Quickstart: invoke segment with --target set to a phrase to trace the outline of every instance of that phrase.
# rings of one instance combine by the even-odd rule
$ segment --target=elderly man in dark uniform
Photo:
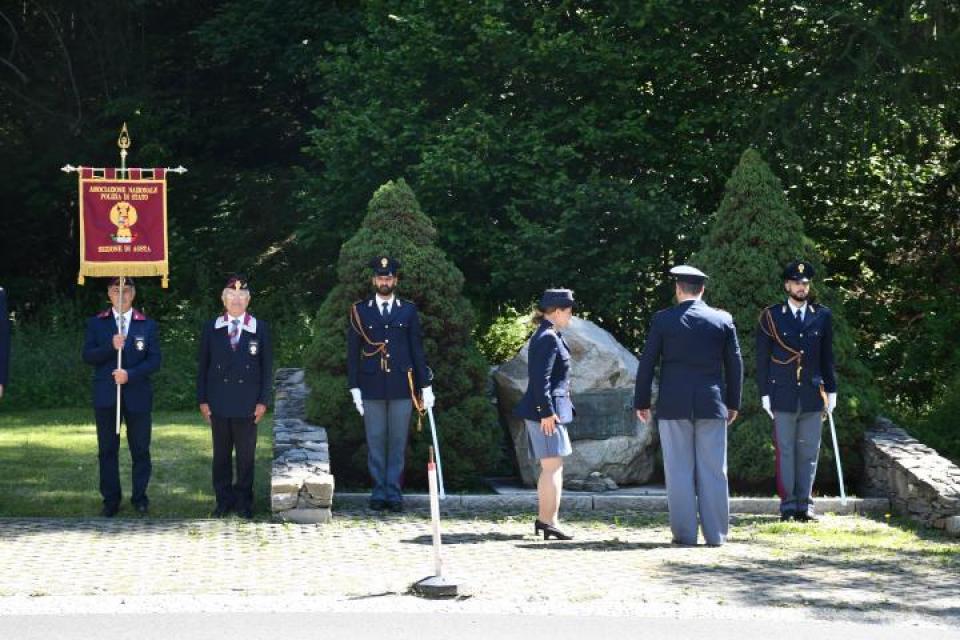
[[[7,300],[6,291],[0,286],[0,398],[2,398],[8,385],[9,375],[10,343],[10,324],[7,306]]]
[[[397,512],[403,511],[402,481],[411,412],[415,401],[423,409],[432,408],[435,400],[430,381],[431,376],[425,360],[419,316],[415,304],[395,295],[398,279],[399,262],[387,256],[379,256],[372,261],[374,295],[351,306],[347,343],[347,365],[349,389],[358,412],[363,416],[368,448],[368,466],[373,485],[369,507],[378,511],[386,509]]]
[[[126,278],[121,292],[120,278],[114,278],[108,285],[108,295],[112,306],[88,321],[82,355],[84,362],[94,366],[93,395],[99,453],[100,490],[103,500],[102,516],[113,517],[119,509],[122,496],[118,460],[120,437],[116,430],[116,385],[121,385],[120,407],[122,420],[126,425],[127,439],[132,461],[132,505],[141,516],[148,512],[149,500],[146,493],[152,470],[150,451],[153,395],[151,375],[160,368],[161,355],[157,323],[132,307],[137,292],[132,278]],[[121,351],[121,367],[117,367],[117,351]]]
[[[742,361],[735,327],[730,313],[710,307],[701,300],[707,276],[696,268],[684,265],[672,268],[670,272],[676,279],[675,293],[678,304],[655,314],[639,361],[634,404],[638,417],[646,423],[651,419],[651,387],[656,365],[660,363],[660,383],[656,411],[664,461],[670,522],[674,544],[696,545],[698,535],[698,518],[707,545],[720,546],[726,541],[729,523],[726,428],[736,420],[741,401]]]
[[[267,411],[272,391],[272,343],[266,322],[246,312],[251,296],[246,277],[235,275],[228,279],[222,292],[224,312],[203,326],[200,345],[197,395],[201,414],[211,424],[213,445],[212,477],[216,500],[213,516],[224,518],[232,509],[243,518],[252,519],[255,452],[257,440],[257,425]],[[236,475],[234,480],[233,463],[234,449],[236,453]]]
[[[787,300],[767,307],[761,315],[757,335],[757,380],[763,408],[774,421],[777,488],[781,500],[780,511],[782,520],[810,521],[816,519],[812,491],[818,460],[823,412],[833,412],[836,405],[837,389],[833,349],[832,315],[828,307],[810,302],[810,283],[815,270],[809,262],[793,261],[784,268],[783,277]]]

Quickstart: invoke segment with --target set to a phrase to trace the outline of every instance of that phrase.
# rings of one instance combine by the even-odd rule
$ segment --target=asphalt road
[[[9,615],[0,617],[0,637],[12,640],[135,639],[139,640],[202,639],[261,640],[267,638],[285,638],[333,640],[455,638],[462,640],[477,638],[503,640],[517,639],[558,640],[596,638],[656,640],[660,639],[705,638],[712,640],[807,640],[811,638],[855,640],[905,640],[913,638],[932,640],[960,638],[960,629],[938,627],[822,621],[794,621],[688,618],[684,619],[604,616],[544,616],[524,614],[486,614],[435,612],[426,613],[361,611],[357,612],[225,613],[121,613],[113,614]]]

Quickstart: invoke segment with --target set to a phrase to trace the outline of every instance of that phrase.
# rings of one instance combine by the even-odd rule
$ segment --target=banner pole
[[[121,173],[124,178],[127,178],[126,167],[126,159],[131,142],[126,123],[124,121],[117,143],[120,150],[121,166]],[[121,275],[119,282],[120,290],[118,304],[118,326],[120,334],[124,336],[124,344],[126,335],[125,326],[125,321],[123,313],[123,305],[125,290],[125,276]],[[115,420],[116,434],[120,436],[121,414],[121,386],[118,381],[116,392],[116,416]],[[123,347],[117,351],[117,370],[122,369],[122,353]]]
[[[123,306],[125,287],[125,277],[120,275],[119,286],[118,308],[117,309],[119,333],[125,336],[125,320],[123,312]],[[116,434],[120,436],[121,412],[121,386],[118,381],[116,384],[116,413],[115,420]],[[122,346],[117,352],[117,369],[122,369]]]

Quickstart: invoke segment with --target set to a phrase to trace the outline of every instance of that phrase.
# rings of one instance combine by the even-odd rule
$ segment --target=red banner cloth
[[[85,276],[98,277],[129,276],[162,276],[162,287],[167,287],[169,272],[167,221],[166,181],[164,169],[128,169],[125,173],[121,169],[80,167],[79,175],[80,229],[80,268],[78,282],[83,285]]]

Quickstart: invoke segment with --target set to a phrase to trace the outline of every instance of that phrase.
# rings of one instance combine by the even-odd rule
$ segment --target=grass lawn
[[[101,506],[98,484],[97,442],[92,408],[5,413],[0,404],[0,516],[59,517],[98,516]],[[152,517],[207,517],[215,504],[211,483],[212,444],[209,428],[198,413],[154,412],[151,451],[153,470],[148,492]],[[269,413],[260,423],[254,488],[256,516],[266,518],[269,514],[269,476],[272,453],[270,426],[273,421]],[[125,429],[121,434],[120,467],[124,501],[118,517],[137,517],[129,502],[131,491],[130,460]]]

